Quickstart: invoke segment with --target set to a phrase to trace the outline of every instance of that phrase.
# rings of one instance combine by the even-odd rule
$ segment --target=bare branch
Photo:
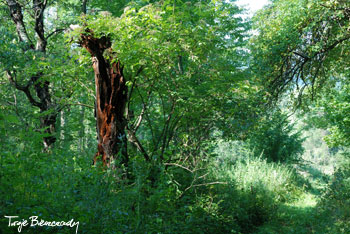
[[[65,105],[75,105],[87,107],[92,109],[96,108],[94,106],[82,103],[78,103],[80,102],[76,103],[70,103]]]
[[[174,112],[176,104],[176,101],[173,101],[170,113],[169,114],[166,121],[162,132],[163,140],[161,150],[160,159],[163,160],[164,153],[166,145],[168,135],[167,135],[169,128],[170,121]]]
[[[319,54],[321,53],[325,53],[333,49],[339,44],[340,44],[345,41],[350,39],[350,35],[347,35],[342,38],[338,40],[337,40],[327,47],[322,49],[317,53],[313,56],[315,57]]]
[[[38,37],[36,48],[36,50],[43,52],[45,52],[47,43],[45,36],[44,27],[44,11],[46,7],[47,1],[45,0],[44,1],[38,0],[33,0],[33,6],[35,21],[35,26],[34,28],[36,33]]]
[[[309,60],[310,58],[309,57],[298,52],[293,52],[294,54],[299,56],[305,59],[305,60]]]
[[[144,66],[140,66],[140,67],[136,73],[136,75],[134,77],[133,82],[130,93],[129,94],[128,101],[131,97],[136,83],[136,79],[140,74],[144,68]]]
[[[135,122],[135,126],[133,128],[135,132],[136,132],[139,127],[141,124],[143,117],[144,114],[146,109],[146,105],[144,104],[143,103],[143,107],[139,116],[136,123]]]
[[[17,83],[11,73],[12,72],[6,71],[6,73],[11,84],[17,89],[24,92],[31,104],[40,108],[44,105],[43,104],[39,102],[36,101],[31,94],[30,89],[30,81],[26,86],[22,86]]]
[[[60,32],[62,32],[66,30],[68,28],[59,28],[61,29],[57,29],[52,32],[46,36],[45,40],[47,40],[52,36]]]
[[[128,130],[128,141],[134,145],[143,155],[146,161],[150,161],[150,158],[146,151],[143,147],[139,140],[138,140],[136,136],[135,131],[133,131],[129,129]]]
[[[142,71],[144,67],[142,65],[138,70],[136,74],[133,79],[131,89],[129,93],[128,91],[128,96],[127,101],[128,99],[127,107],[126,111],[127,111],[126,115],[129,120],[130,101],[136,84],[136,79]]]
[[[153,144],[155,144],[155,139],[154,141],[155,137],[154,132],[152,124],[152,121],[151,121],[149,116],[147,112],[145,110],[145,117],[147,121],[147,123],[149,126],[149,128],[151,132]],[[143,106],[147,106],[146,102],[145,102],[144,98],[141,93],[137,86],[136,85],[136,90],[137,90],[143,104]],[[151,92],[152,88],[149,92],[148,97],[147,103],[148,103],[150,99],[150,95],[152,91]]]
[[[193,185],[193,187],[206,186],[217,184],[222,184],[226,185],[229,183],[225,182],[222,182],[218,181],[216,182],[212,182],[208,183],[198,184]]]
[[[195,172],[190,169],[186,167],[176,163],[164,163],[164,165],[169,166],[174,166],[179,167],[186,170],[187,171],[191,173]]]

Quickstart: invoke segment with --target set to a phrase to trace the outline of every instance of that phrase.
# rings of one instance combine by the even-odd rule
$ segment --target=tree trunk
[[[52,135],[56,132],[55,126],[57,117],[57,113],[53,113],[53,114],[46,115],[40,119],[41,121],[41,126],[46,129],[43,131],[48,134],[50,135],[45,137],[43,139],[44,148],[47,150],[52,145],[56,142],[56,136]]]
[[[36,76],[32,78],[37,97],[39,98],[40,102],[38,106],[39,107],[41,112],[44,113],[46,112],[48,114],[43,115],[40,119],[41,124],[41,128],[43,128],[45,133],[49,134],[50,135],[43,138],[43,142],[45,149],[47,149],[56,142],[56,136],[54,136],[56,130],[55,126],[58,113],[55,109],[51,99],[51,96],[49,88],[50,83],[47,81],[40,81],[41,76],[42,78],[42,73],[41,73]]]
[[[82,12],[85,16],[87,13],[87,0],[83,0],[82,5]]]
[[[111,45],[110,38],[104,36],[100,38],[95,38],[90,30],[85,34],[81,35],[81,45],[92,55],[93,67],[95,75],[96,99],[95,105],[96,123],[98,142],[98,150],[94,158],[94,165],[100,156],[101,157],[103,164],[108,167],[110,166],[114,167],[115,163],[112,161],[117,160],[119,164],[127,166],[128,162],[126,134],[126,130],[127,122],[124,116],[125,112],[125,107],[127,100],[127,90],[126,81],[123,74],[123,69],[120,64],[120,62],[112,58],[113,54],[109,57],[112,61],[110,61],[103,56],[104,51],[107,50],[111,51]]]
[[[41,113],[45,113],[40,119],[40,126],[49,136],[44,136],[43,143],[46,150],[56,141],[56,136],[54,136],[55,130],[55,125],[59,108],[52,101],[49,87],[50,85],[49,81],[42,81],[43,72],[39,72],[32,76],[25,86],[16,82],[16,70],[11,71],[6,69],[6,72],[10,82],[15,86],[15,88],[25,93],[30,103],[39,108]],[[27,32],[23,17],[22,7],[17,0],[6,0],[10,13],[12,19],[15,24],[19,40],[26,44],[24,51],[29,50],[33,50],[46,54],[47,38],[45,38],[44,23],[44,10],[45,10],[47,1],[33,0],[33,7],[32,9],[35,13],[33,17],[35,21],[34,28],[37,38],[37,43],[35,48]],[[37,98],[32,97],[31,90],[33,85]],[[39,98],[39,101],[35,100]]]
[[[79,134],[79,149],[82,151],[84,151],[85,147],[85,127],[84,123],[85,111],[85,107],[83,106],[81,106],[80,114],[81,124]]]

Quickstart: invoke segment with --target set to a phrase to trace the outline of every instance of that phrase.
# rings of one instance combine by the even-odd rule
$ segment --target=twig
[[[179,164],[173,163],[164,163],[164,165],[169,166],[176,166],[186,170],[192,173],[193,173],[193,171],[186,167]]]
[[[80,102],[76,103],[69,103],[65,105],[75,105],[84,106],[89,108],[94,109],[94,106],[82,103],[78,103]]]
[[[208,183],[198,184],[193,185],[193,187],[207,186],[210,185],[219,184],[223,184],[227,185],[229,183],[225,182],[222,182],[218,181],[216,182],[212,182]]]
[[[57,29],[52,32],[48,35],[46,36],[45,40],[48,40],[50,37],[59,32],[61,32],[67,29],[65,28],[59,28],[61,29]]]

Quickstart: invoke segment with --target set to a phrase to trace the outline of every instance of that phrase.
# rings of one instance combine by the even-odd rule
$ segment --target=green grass
[[[298,176],[295,170],[290,166],[278,163],[272,163],[260,157],[258,158],[248,155],[247,158],[236,161],[234,164],[225,164],[217,165],[215,168],[216,177],[222,180],[234,182],[238,190],[250,191],[257,193],[262,193],[267,196],[278,202],[283,202],[295,199],[302,193],[303,188],[298,185]]]
[[[240,233],[250,233],[260,226],[270,222],[276,219],[280,208],[289,201],[291,203],[297,200],[303,193],[303,187],[299,186],[300,182],[295,169],[290,166],[279,163],[268,162],[266,159],[253,157],[249,154],[233,163],[232,160],[224,161],[217,160],[213,165],[212,170],[216,180],[225,181],[232,185],[232,189],[227,191],[219,190],[217,192],[222,199],[220,203],[220,213],[230,212],[238,215],[235,219],[241,228]]]
[[[191,234],[195,233],[278,234],[349,234],[349,196],[350,165],[344,164],[343,169],[332,175],[326,175],[317,162],[303,164],[296,167],[286,164],[269,162],[265,159],[253,157],[248,149],[243,148],[239,153],[230,157],[228,153],[212,161],[208,170],[200,170],[197,183],[192,185],[194,175],[180,168],[172,167],[165,170],[161,165],[145,166],[142,160],[133,160],[131,165],[134,173],[133,183],[121,183],[112,172],[106,173],[96,168],[90,168],[88,157],[74,157],[72,161],[60,152],[52,152],[49,158],[44,154],[7,154],[0,160],[4,164],[0,185],[6,193],[0,193],[0,215],[19,214],[23,217],[38,215],[49,220],[68,220],[72,217],[81,222],[80,233],[146,233],[172,233]],[[37,230],[26,228],[27,233],[69,233],[69,229],[60,230],[44,229]],[[13,233],[13,229],[6,227],[7,223],[3,219],[0,223],[3,233]],[[155,182],[149,178],[158,178]]]
[[[350,181],[348,171],[350,171],[348,166],[344,166],[334,174],[326,168],[336,167],[334,158],[328,163],[318,163],[323,160],[316,161],[312,160],[304,161],[304,163],[295,167],[299,175],[306,182],[307,186],[297,200],[292,201],[288,201],[278,207],[275,217],[257,229],[253,234],[309,234],[313,233],[318,234],[350,234],[350,228],[349,221],[350,213],[348,208],[349,200],[349,187],[346,181]],[[329,157],[329,154],[323,157]]]
[[[254,218],[260,218],[263,222],[254,222],[240,233],[267,234],[350,234],[350,226],[346,223],[350,216],[349,208],[340,206],[348,201],[347,192],[348,171],[344,169],[342,173],[334,174],[338,161],[344,161],[340,156],[340,152],[336,154],[332,153],[322,139],[323,134],[319,133],[308,138],[304,145],[306,149],[301,161],[294,165],[271,163],[264,159],[253,157],[251,151],[241,144],[236,143],[226,144],[221,144],[217,151],[221,155],[216,162],[215,171],[217,178],[234,183],[236,190],[241,191],[240,206],[248,212],[260,214]],[[240,223],[245,222],[241,218]]]
[[[317,222],[317,217],[315,217],[317,201],[317,196],[313,194],[309,193],[304,193],[299,199],[291,203],[287,203],[282,205],[278,208],[276,218],[272,220],[268,223],[260,227],[255,234],[277,234],[281,233],[286,234],[303,234],[316,233],[314,227]]]

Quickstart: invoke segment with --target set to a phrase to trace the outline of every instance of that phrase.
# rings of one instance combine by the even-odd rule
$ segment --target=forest
[[[350,20],[350,0],[271,0],[253,15],[234,0],[0,0],[0,234],[30,233],[85,234],[215,234],[219,233],[254,234],[350,234],[350,92]]]

